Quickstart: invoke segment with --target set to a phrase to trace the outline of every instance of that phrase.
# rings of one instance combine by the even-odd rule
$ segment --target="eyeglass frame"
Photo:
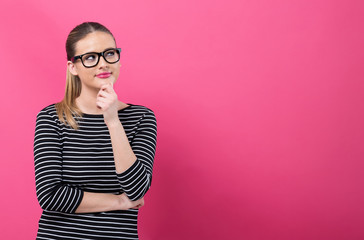
[[[120,59],[121,48],[109,48],[102,52],[90,52],[83,54],[75,56],[71,58],[71,62],[73,63],[78,59],[80,59],[83,66],[87,68],[91,68],[97,66],[100,60],[100,56],[102,56],[107,63],[112,64],[117,63]],[[84,61],[83,63],[82,57],[88,54],[96,54],[98,55],[98,59],[95,65],[91,66],[85,66]],[[104,55],[105,51],[106,52],[111,50],[116,50],[119,56],[119,58],[118,60],[114,62],[110,62],[107,60],[106,59]]]

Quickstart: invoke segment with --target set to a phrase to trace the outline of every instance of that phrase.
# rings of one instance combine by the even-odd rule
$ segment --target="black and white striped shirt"
[[[84,114],[82,118],[78,117],[76,119],[79,123],[79,129],[75,130],[59,122],[54,103],[39,112],[36,123],[34,145],[35,176],[37,197],[43,211],[39,224],[37,239],[60,239],[64,240],[71,239],[138,239],[137,224],[138,210],[131,209],[127,210],[76,214],[75,211],[81,202],[84,191],[100,193],[120,194],[125,192],[131,200],[141,199],[148,190],[151,184],[154,158],[156,146],[157,128],[155,115],[153,111],[143,106],[131,104],[118,112],[119,117],[133,151],[137,158],[136,162],[128,169],[119,175],[116,171],[113,156],[113,152],[109,132],[102,115],[90,114]]]

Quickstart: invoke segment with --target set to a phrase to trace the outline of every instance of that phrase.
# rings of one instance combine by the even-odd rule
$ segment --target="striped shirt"
[[[137,158],[134,164],[123,173],[116,173],[110,136],[102,114],[85,114],[81,117],[75,117],[79,124],[79,129],[75,130],[61,123],[56,112],[55,105],[51,104],[40,111],[37,116],[34,141],[34,152],[36,191],[38,200],[43,212],[39,221],[37,239],[60,239],[64,240],[71,239],[138,239],[137,224],[138,210],[134,209],[81,214],[75,212],[82,200],[84,191],[88,192],[118,194],[126,193],[129,198],[134,201],[143,197],[150,187],[151,183],[154,158],[156,146],[157,128],[155,115],[153,111],[143,106],[131,104],[127,107],[118,111],[118,115],[129,141],[131,147]]]

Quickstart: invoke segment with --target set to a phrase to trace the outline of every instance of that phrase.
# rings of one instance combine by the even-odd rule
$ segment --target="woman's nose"
[[[103,67],[108,66],[108,64],[104,58],[105,57],[101,56],[100,57],[98,65],[99,67]]]

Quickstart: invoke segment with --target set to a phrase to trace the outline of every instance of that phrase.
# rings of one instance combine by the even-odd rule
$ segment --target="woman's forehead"
[[[109,48],[115,48],[116,46],[114,39],[110,34],[98,31],[90,33],[87,36],[77,42],[75,48],[75,55],[78,55],[89,52],[101,52]]]

